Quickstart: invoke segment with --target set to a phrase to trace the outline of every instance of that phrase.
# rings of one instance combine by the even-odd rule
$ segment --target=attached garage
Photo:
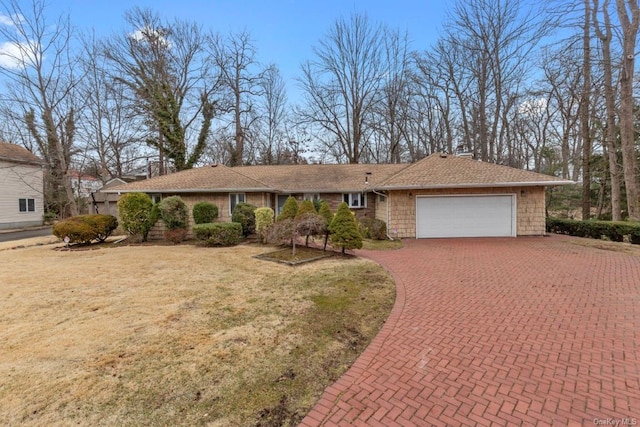
[[[492,194],[490,195],[462,195],[440,196],[422,196],[416,197],[416,238],[471,237],[515,237],[517,229],[516,215],[516,194],[504,194],[498,195]]]

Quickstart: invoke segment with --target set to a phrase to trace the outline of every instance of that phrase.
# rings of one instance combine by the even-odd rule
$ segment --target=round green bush
[[[163,199],[158,206],[160,213],[160,217],[165,225],[166,228],[170,230],[174,229],[187,228],[188,224],[188,209],[185,203],[180,196],[171,196]]]
[[[148,233],[158,220],[158,214],[157,209],[154,214],[154,205],[150,197],[144,193],[135,192],[133,193],[127,193],[121,196],[117,203],[119,216],[122,228],[131,235],[136,235],[141,236],[143,241],[147,240]]]
[[[255,214],[256,206],[249,204],[241,202],[241,203],[236,204],[232,213],[232,221],[241,224],[242,228],[242,233],[245,237],[255,232],[256,223]]]
[[[193,206],[192,213],[195,225],[196,224],[213,223],[214,219],[218,217],[218,207],[214,204],[206,201],[202,201],[197,203]]]

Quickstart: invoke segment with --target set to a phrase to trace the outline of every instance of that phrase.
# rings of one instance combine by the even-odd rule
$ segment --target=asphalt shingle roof
[[[383,189],[436,188],[448,187],[452,188],[475,187],[523,185],[554,185],[567,184],[572,182],[552,176],[496,164],[479,161],[464,157],[436,153],[410,165],[384,181],[379,188]]]
[[[450,155],[434,154],[418,162],[411,164],[328,164],[252,166],[230,167],[219,165],[207,166],[109,188],[106,192],[129,192],[133,191],[152,192],[213,192],[258,191],[289,193],[317,192],[321,193],[362,191],[368,189],[383,190],[421,188],[498,186],[517,185],[544,185],[565,184],[571,182],[550,176],[503,166]]]
[[[110,188],[107,192],[122,191],[131,192],[135,191],[148,192],[168,192],[177,191],[184,192],[235,191],[239,190],[274,191],[271,187],[264,183],[240,173],[234,168],[218,164],[186,170],[176,173],[120,185]]]
[[[25,148],[18,145],[13,144],[4,142],[0,142],[0,160],[14,161],[15,162],[40,165],[43,164],[42,160],[29,151]]]

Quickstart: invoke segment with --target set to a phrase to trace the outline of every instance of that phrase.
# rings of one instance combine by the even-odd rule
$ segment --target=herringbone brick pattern
[[[321,399],[302,422],[302,426],[410,426],[595,425],[595,421],[640,423],[640,256],[578,245],[572,237],[552,236],[546,238],[409,240],[401,250],[384,252],[361,252],[365,256],[381,263],[393,276],[397,284],[397,300],[390,317],[380,333],[353,366],[334,384],[326,389]]]

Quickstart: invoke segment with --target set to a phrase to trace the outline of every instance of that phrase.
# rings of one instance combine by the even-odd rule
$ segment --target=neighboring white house
[[[8,229],[39,225],[43,224],[44,205],[43,188],[43,162],[36,156],[21,146],[0,141],[0,229]]]

